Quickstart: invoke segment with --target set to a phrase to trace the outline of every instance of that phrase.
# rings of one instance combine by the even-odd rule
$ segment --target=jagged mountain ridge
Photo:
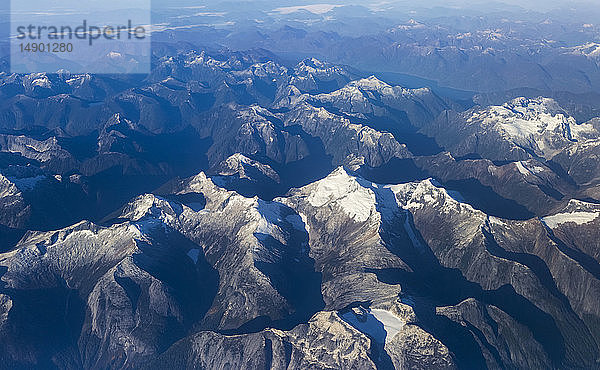
[[[365,165],[378,167],[394,158],[410,158],[412,154],[400,138],[363,118],[360,122],[311,104],[306,104],[284,111],[273,106],[280,91],[296,84],[308,92],[321,91],[311,84],[329,84],[332,91],[343,89],[355,75],[343,68],[312,59],[303,61],[292,68],[285,67],[262,55],[230,53],[217,59],[204,53],[189,52],[158,60],[159,65],[151,76],[141,82],[124,77],[119,80],[103,76],[62,74],[2,75],[4,85],[0,88],[6,95],[0,127],[5,133],[0,141],[0,149],[7,159],[1,170],[7,173],[11,166],[34,166],[45,176],[67,179],[75,175],[83,185],[77,196],[91,209],[98,209],[97,213],[86,215],[70,209],[75,218],[60,226],[65,226],[79,218],[99,220],[134,195],[155,189],[175,176],[185,177],[202,170],[209,170],[236,153],[241,153],[272,167],[280,179],[271,191],[260,194],[268,198],[283,194],[292,186],[300,186],[324,176],[341,163],[356,168]],[[18,223],[25,228],[46,229],[57,228],[58,224],[41,224],[36,219],[25,217]],[[436,115],[440,108],[424,106],[418,114]],[[397,102],[410,110],[411,99]],[[44,203],[30,202],[29,206],[40,208]],[[312,88],[302,85],[308,79]],[[61,105],[59,115],[54,103]],[[35,112],[39,119],[26,112]],[[52,212],[41,208],[40,213]],[[37,105],[28,106],[30,100]]]
[[[133,200],[119,212],[113,226],[103,227],[84,222],[60,231],[27,234],[12,252],[0,255],[0,264],[6,268],[3,279],[5,349],[18,354],[10,340],[29,324],[19,321],[24,300],[40,291],[73,291],[80,303],[76,305],[82,326],[70,329],[69,341],[30,349],[39,361],[85,366],[122,366],[178,358],[185,363],[213,363],[221,355],[239,366],[264,363],[244,341],[253,339],[259,347],[287,341],[321,340],[321,331],[336,321],[339,328],[330,334],[362,341],[362,350],[344,360],[311,355],[305,347],[284,363],[300,366],[306,360],[317,366],[344,366],[339,361],[362,361],[367,367],[409,363],[425,353],[406,347],[409,337],[421,349],[437,346],[433,356],[421,358],[414,364],[425,367],[429,360],[445,368],[472,366],[587,366],[596,361],[598,351],[593,327],[598,314],[591,295],[583,295],[562,277],[566,273],[587,291],[599,289],[593,270],[580,263],[587,250],[568,244],[575,254],[565,253],[564,241],[551,231],[566,225],[572,229],[590,229],[600,212],[596,205],[575,203],[561,213],[538,220],[510,221],[489,216],[462,202],[459,194],[447,191],[431,180],[399,185],[378,185],[352,175],[340,168],[324,179],[291,192],[289,196],[267,202],[221,189],[203,174],[172,184],[167,196],[143,195]],[[207,335],[230,345],[213,349],[220,352],[234,343],[244,351],[190,357]],[[447,274],[449,294],[419,285],[420,278]],[[362,316],[373,315],[390,337],[383,340],[374,331],[359,324]],[[534,355],[515,357],[514,352],[526,347]],[[363,306],[372,313],[346,309]],[[502,327],[495,335],[486,325]],[[530,258],[545,262],[546,271]],[[574,333],[590,332],[587,340]],[[16,354],[13,364],[25,365]],[[471,309],[489,313],[479,317]],[[217,338],[206,329],[222,332]],[[451,272],[454,268],[462,273],[460,277]],[[442,231],[430,225],[445,225]],[[480,357],[471,353],[476,347]]]
[[[360,78],[345,68],[310,59],[290,67],[275,62],[272,56],[235,53],[210,57],[207,53],[187,52],[159,59],[159,67],[146,81],[107,80],[103,77],[59,75],[5,76],[6,107],[0,139],[0,201],[8,210],[0,220],[2,281],[1,352],[10,354],[7,367],[39,365],[66,368],[164,367],[168,362],[188,366],[237,366],[401,368],[561,368],[594,367],[598,357],[598,257],[595,234],[598,211],[595,154],[598,133],[596,120],[579,124],[551,98],[518,98],[501,106],[477,107],[463,113],[428,89],[409,89],[391,85],[375,77]],[[80,109],[65,109],[65,114],[28,116],[19,112],[54,112],[53,104],[69,105],[73,100]],[[471,145],[477,135],[489,139],[489,145]],[[45,302],[44,313],[33,302]]]

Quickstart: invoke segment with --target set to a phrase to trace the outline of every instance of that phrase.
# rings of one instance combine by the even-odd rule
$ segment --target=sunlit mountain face
[[[600,7],[591,2],[335,1],[154,1],[151,8],[141,0],[116,8],[107,2],[33,2],[24,12],[0,3],[0,196],[0,369],[597,369],[600,362]],[[58,19],[86,25],[82,41],[97,34],[99,42],[82,57],[63,51],[41,51],[38,41],[10,38],[16,21],[48,25]],[[131,22],[125,33],[142,26],[146,43],[113,43],[106,26],[125,24],[146,10],[149,23]],[[14,73],[17,59],[27,73]],[[147,56],[151,69],[139,73]]]

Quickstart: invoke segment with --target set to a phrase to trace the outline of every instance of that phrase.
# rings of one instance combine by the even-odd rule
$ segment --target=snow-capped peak
[[[416,29],[422,29],[426,27],[425,24],[422,23],[414,19],[410,19],[409,21],[404,24],[401,24],[390,30],[390,32],[400,31],[404,31]]]
[[[371,90],[381,90],[393,87],[383,81],[382,81],[372,74],[370,77],[361,79],[356,81],[354,81],[348,84],[350,86],[356,86],[360,88]]]
[[[52,84],[49,78],[48,78],[47,74],[43,73],[33,73],[35,74],[30,74],[24,77],[24,84],[26,88],[32,89],[35,87],[45,88],[48,89],[52,88]]]
[[[369,77],[350,82],[342,88],[329,94],[320,94],[315,97],[320,100],[344,99],[358,102],[370,99],[386,98],[391,99],[405,97],[422,95],[430,92],[428,88],[416,89],[407,89],[400,86],[392,86],[376,77],[375,75]]]
[[[356,177],[349,175],[343,167],[339,167],[323,180],[317,182],[314,189],[310,194],[308,198],[309,203],[315,207],[321,207],[327,204],[333,203],[340,207],[340,209],[353,219],[358,222],[365,222],[375,211],[375,205],[376,201],[374,192],[362,185],[360,180]]]
[[[177,190],[176,188],[175,194],[182,195],[180,194],[195,193],[214,192],[219,191],[228,192],[218,187],[214,183],[204,172],[202,172],[185,180]]]
[[[352,79],[351,74],[342,67],[323,62],[312,57],[301,62],[294,68],[293,73],[288,84],[298,87],[303,91],[319,91],[319,85],[318,81],[334,81],[338,87]]]
[[[341,73],[345,73],[343,69],[341,68],[319,60],[315,58],[310,58],[302,61],[297,65],[295,69],[295,73],[300,75],[313,74],[317,74],[321,75],[326,74]]]
[[[427,179],[419,182],[386,186],[393,191],[400,207],[409,210],[421,209],[427,207],[441,207],[443,212],[446,213],[452,210],[480,213],[474,210],[472,206],[466,203],[460,194],[456,192],[445,190],[435,179]],[[481,213],[480,217],[483,217],[483,213]]]
[[[267,109],[255,104],[247,107],[242,107],[235,104],[230,104],[229,108],[237,113],[238,118],[244,119],[244,121],[249,122],[268,122],[268,119],[265,117],[274,117],[274,115],[269,111]]]
[[[252,179],[252,176],[248,174],[249,170],[257,171],[261,174],[277,182],[279,181],[279,175],[271,167],[251,159],[240,153],[235,153],[219,164],[218,174],[222,176],[228,176],[237,175],[242,179]]]
[[[304,67],[308,68],[321,69],[329,68],[331,66],[313,57],[304,60],[299,63],[299,67]]]
[[[183,210],[178,206],[161,197],[151,194],[146,194],[138,197],[124,207],[119,218],[127,219],[133,222],[137,222],[148,216],[161,220],[166,224],[172,224],[178,215]]]
[[[357,222],[364,222],[374,215],[383,219],[387,219],[403,209],[410,211],[430,207],[441,208],[441,211],[447,213],[452,211],[473,213],[477,219],[484,219],[485,215],[465,202],[460,194],[445,189],[433,179],[396,185],[382,185],[370,182],[362,178],[349,174],[343,167],[339,167],[327,177],[323,179],[298,190],[302,194],[306,194],[308,202],[312,207],[333,207],[341,211]],[[287,203],[285,198],[280,201]]]
[[[497,131],[506,139],[523,148],[534,152],[543,157],[549,159],[560,150],[574,142],[597,137],[599,132],[590,124],[579,124],[561,108],[555,100],[541,97],[533,99],[521,97],[512,100],[500,106],[493,106],[474,112],[467,120],[467,124],[474,125],[481,125],[485,129],[491,129]]]

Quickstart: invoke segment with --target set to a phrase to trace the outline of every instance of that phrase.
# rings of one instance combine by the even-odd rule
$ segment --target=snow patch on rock
[[[474,112],[467,120],[467,124],[476,124],[497,131],[506,139],[523,148],[533,151],[546,158],[550,158],[565,145],[597,137],[598,133],[592,125],[587,123],[579,124],[561,108],[555,100],[543,97],[531,99],[521,97],[515,99],[500,106],[491,106],[483,110]]]
[[[573,212],[569,213],[562,213],[550,216],[545,217],[541,219],[544,224],[550,228],[553,229],[557,227],[562,224],[569,223],[574,223],[578,225],[581,225],[589,223],[595,220],[600,214],[596,212]]]
[[[405,326],[406,322],[389,311],[381,309],[367,309],[358,307],[341,314],[342,319],[349,323],[357,329],[371,337],[377,342],[383,344],[390,342]]]
[[[375,205],[376,201],[374,192],[370,189],[365,188],[358,182],[356,178],[351,176],[342,168],[339,168],[323,180],[318,182],[316,187],[308,198],[309,203],[315,207],[321,207],[329,203],[338,205],[345,213],[358,222],[363,222],[367,220],[375,210]]]

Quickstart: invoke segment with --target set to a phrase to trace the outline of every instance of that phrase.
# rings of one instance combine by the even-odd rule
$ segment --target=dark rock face
[[[448,153],[443,153],[437,156],[425,157],[420,157],[414,160],[420,168],[426,169],[432,176],[441,181],[450,188],[460,188],[464,197],[473,198],[472,204],[478,208],[496,216],[512,218],[529,218],[532,214],[545,215],[563,206],[567,195],[574,194],[578,191],[577,187],[569,181],[562,178],[554,172],[542,161],[534,159],[503,164],[495,164],[487,159],[473,159],[457,160]],[[467,184],[471,184],[471,189],[466,190]],[[485,194],[486,188],[489,195]],[[494,192],[496,196],[492,198]]]
[[[437,308],[437,313],[448,318],[475,333],[477,342],[481,347],[486,364],[488,368],[496,368],[504,366],[508,363],[512,363],[515,368],[550,368],[551,364],[541,345],[533,338],[529,330],[503,311],[492,305],[486,305],[471,298],[464,301],[455,306]]]

